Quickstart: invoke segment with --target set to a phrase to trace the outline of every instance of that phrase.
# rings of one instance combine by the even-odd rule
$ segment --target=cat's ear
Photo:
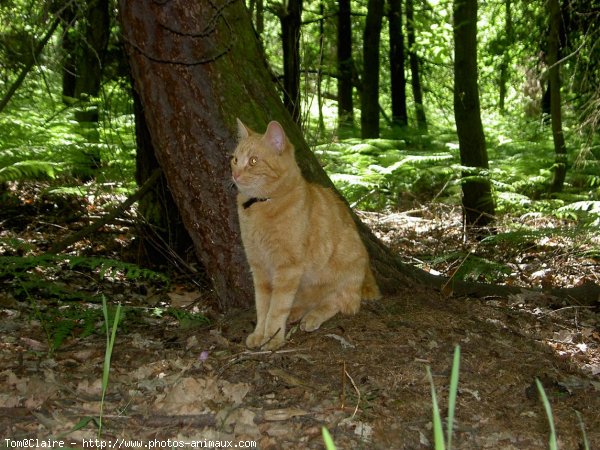
[[[240,140],[248,137],[249,135],[249,130],[238,117],[237,119],[236,117],[238,129],[238,136]]]
[[[284,150],[286,148],[287,138],[283,129],[281,125],[276,121],[271,121],[268,125],[267,129],[262,139],[268,143],[275,149],[278,154],[281,154]]]

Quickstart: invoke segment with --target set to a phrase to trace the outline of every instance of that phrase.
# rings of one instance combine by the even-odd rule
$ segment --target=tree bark
[[[337,56],[338,78],[337,77],[338,103],[338,124],[340,128],[352,128],[354,124],[353,103],[353,74],[352,43],[351,16],[351,4],[350,0],[338,0]]]
[[[418,130],[427,131],[427,122],[423,102],[422,88],[420,78],[420,62],[415,47],[416,42],[415,35],[414,13],[413,0],[406,0],[407,35],[410,71],[411,71],[411,83],[413,98],[415,105],[415,112]]]
[[[456,125],[460,149],[461,165],[468,167],[474,167],[473,171],[469,170],[463,171],[462,187],[463,195],[463,206],[465,221],[468,230],[476,230],[490,223],[494,216],[494,205],[489,178],[487,174],[488,162],[485,140],[481,119],[477,77],[477,0],[454,0],[454,35],[455,49],[454,72],[454,108]]]
[[[104,57],[108,43],[110,18],[109,13],[109,4],[108,0],[88,0],[86,5],[85,18],[83,26],[84,34],[79,41],[79,52],[77,66],[76,80],[74,92],[75,97],[90,96],[94,97],[98,95],[100,88]]]
[[[379,138],[379,67],[380,66],[379,57],[380,38],[384,4],[383,0],[369,0],[363,40],[363,67],[364,65],[361,95],[361,136],[363,139],[368,138]]]
[[[300,55],[299,48],[301,24],[302,4],[302,0],[289,0],[284,2],[279,14],[282,31],[283,59],[284,77],[283,91],[284,104],[296,123],[300,123]]]
[[[547,4],[549,20],[549,27],[547,63],[549,66],[549,84],[550,112],[552,132],[554,144],[555,154],[554,172],[551,187],[551,192],[559,192],[563,189],[567,168],[567,153],[566,146],[562,129],[562,122],[560,84],[560,66],[559,62],[560,46],[561,12],[558,0],[548,0]]]
[[[187,252],[193,245],[192,241],[183,224],[179,211],[172,207],[175,203],[163,173],[159,178],[138,202],[137,212],[143,219],[138,232],[140,250],[138,255],[155,265],[168,264],[178,267],[180,261],[187,261]],[[137,149],[136,154],[136,182],[141,186],[151,177],[160,166],[156,157],[150,133],[147,126],[143,108],[138,94],[134,89],[133,96],[135,123],[135,129]]]
[[[404,51],[404,37],[402,31],[402,11],[401,0],[388,0],[389,45],[390,72],[391,84],[392,121],[395,126],[406,127],[408,123],[407,107],[406,102],[406,81],[404,69],[405,60]]]

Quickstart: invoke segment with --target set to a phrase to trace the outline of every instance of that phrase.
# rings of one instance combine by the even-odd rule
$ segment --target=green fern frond
[[[36,160],[26,160],[13,163],[4,167],[0,168],[0,183],[14,181],[35,180],[49,178],[55,178],[57,172],[61,171],[61,165],[58,163]]]
[[[587,212],[585,213],[600,215],[600,201],[576,201],[578,202],[571,203],[562,207],[557,210],[559,212],[570,211],[574,211]]]
[[[124,274],[128,279],[141,279],[161,281],[167,281],[166,276],[157,272],[147,269],[142,268],[138,265],[107,258],[79,256],[68,256],[44,254],[36,256],[0,256],[0,276],[13,276],[21,274],[34,268],[45,267],[58,267],[62,264],[68,264],[70,269],[79,268],[85,268],[91,271],[98,271],[99,277],[113,276],[120,272]]]

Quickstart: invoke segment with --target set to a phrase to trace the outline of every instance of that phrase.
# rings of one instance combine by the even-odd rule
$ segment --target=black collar
[[[268,198],[262,198],[252,197],[244,202],[242,205],[244,209],[247,209],[255,203],[259,202],[263,202],[268,200]]]

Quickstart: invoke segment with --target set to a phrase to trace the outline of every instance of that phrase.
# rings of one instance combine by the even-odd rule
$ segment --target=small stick
[[[342,383],[341,402],[341,409],[343,410],[345,406],[345,388],[346,380],[345,376],[347,372],[346,371],[346,364],[344,359],[343,363],[342,374]]]
[[[345,369],[345,362],[344,364],[344,370],[345,374],[350,380],[356,392],[357,392],[358,398],[356,406],[351,418],[352,419],[354,418],[358,410],[361,397],[361,395],[360,391],[355,383],[353,379],[350,375]]]

